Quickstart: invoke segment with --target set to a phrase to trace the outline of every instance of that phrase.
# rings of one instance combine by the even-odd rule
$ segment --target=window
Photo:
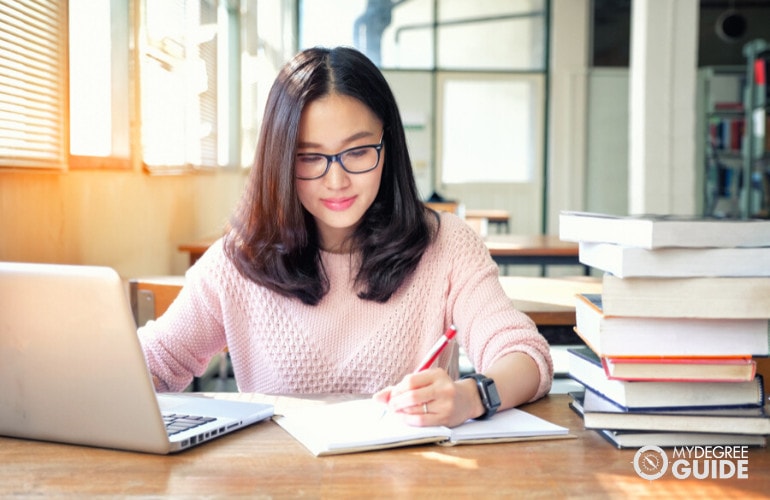
[[[540,144],[536,137],[537,124],[532,121],[538,114],[536,108],[541,99],[537,92],[543,84],[536,79],[513,78],[497,75],[488,75],[484,78],[475,77],[471,79],[455,76],[442,77],[441,98],[442,105],[441,127],[443,131],[439,162],[442,166],[442,181],[449,184],[474,183],[519,183],[532,181],[535,153]]]
[[[69,32],[69,80],[70,166],[75,168],[84,167],[130,168],[131,146],[130,133],[131,101],[129,63],[129,9],[127,0],[69,0],[69,25],[73,27]]]
[[[241,165],[241,17],[254,16],[255,1],[197,0],[0,0],[0,166],[66,169],[84,167],[130,168],[134,157],[152,171],[175,171],[182,169]]]
[[[548,0],[323,0],[299,0],[299,47],[343,45],[355,46],[381,67],[393,88],[407,127],[406,133],[415,161],[415,175],[421,192],[425,197],[435,190],[450,191],[467,184],[527,184],[535,192],[542,177],[543,147],[545,139],[545,103]],[[414,80],[417,74],[425,74],[423,87],[401,84],[407,78]]]
[[[342,45],[355,46],[383,69],[543,70],[545,58],[545,0],[409,0],[299,0],[299,35],[300,49],[322,44],[326,46]]]
[[[227,140],[228,108],[227,48],[219,46],[227,43],[227,11],[219,9],[216,2],[196,0],[154,1],[144,0],[139,38],[140,58],[140,101],[142,158],[148,167],[190,166],[199,167],[223,166],[229,164]]]

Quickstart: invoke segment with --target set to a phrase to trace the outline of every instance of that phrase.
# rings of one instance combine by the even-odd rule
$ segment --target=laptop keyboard
[[[168,413],[164,413],[163,418],[166,426],[167,432],[169,436],[191,429],[212,421],[216,420],[216,418],[181,414]]]

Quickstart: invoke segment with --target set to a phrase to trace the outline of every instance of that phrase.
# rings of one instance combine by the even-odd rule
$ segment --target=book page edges
[[[455,440],[453,439],[436,442],[438,445],[446,447],[475,444],[491,444],[509,442],[539,441],[543,440],[572,439],[576,438],[577,436],[567,433],[561,434],[547,434],[528,436],[515,436],[492,438],[466,439]]]

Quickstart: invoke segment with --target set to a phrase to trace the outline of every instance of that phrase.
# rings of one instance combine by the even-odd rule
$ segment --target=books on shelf
[[[586,212],[562,211],[559,217],[559,235],[562,240],[579,242],[583,241],[612,243],[649,249],[667,247],[753,247],[770,246],[770,220],[752,219],[744,220],[707,218],[690,216],[658,215],[618,216]]]
[[[700,381],[723,382],[749,381],[754,379],[756,372],[756,364],[751,357],[699,357],[679,358],[663,356],[659,357],[627,358],[601,357],[601,363],[609,380],[644,381]]]
[[[770,318],[770,277],[700,277],[678,278],[620,278],[606,272],[602,280],[602,307],[605,315],[618,316],[689,318]]]
[[[370,398],[325,405],[316,405],[285,412],[273,419],[316,456],[351,453],[430,443],[445,446],[467,444],[567,438],[572,437],[567,429],[515,408],[499,412],[487,420],[470,421],[453,428],[439,426],[417,427],[408,425],[396,414],[384,411],[384,407]]]
[[[599,357],[586,347],[568,349],[568,375],[587,388],[600,394],[622,408],[630,410],[644,409],[705,408],[724,407],[761,406],[763,402],[763,385],[760,375],[749,381],[739,382],[639,381],[611,380],[607,377]]]
[[[732,248],[670,248],[648,249],[608,243],[583,242],[579,242],[579,261],[584,264],[610,273],[618,278],[639,277],[717,277],[770,276],[770,247]]]
[[[723,112],[723,116],[715,117],[710,120],[708,130],[709,140],[716,151],[721,152],[731,152],[740,153],[742,145],[742,141],[745,129],[745,118],[741,115],[737,115],[738,111],[724,109],[719,111]],[[734,116],[724,116],[727,112],[737,114]]]
[[[638,448],[651,445],[663,447],[704,446],[713,445],[738,446],[742,445],[762,447],[766,445],[766,438],[761,435],[730,433],[730,429],[724,429],[717,432],[698,432],[651,430],[625,430],[605,428],[593,429],[601,436],[618,448]],[[570,393],[573,399],[570,403],[570,408],[583,418],[585,411],[583,407],[583,394]]]
[[[587,345],[599,356],[614,357],[672,356],[677,357],[694,356],[770,356],[770,319],[723,319],[636,317],[608,316],[604,312],[601,294],[579,294],[576,301],[576,332]]]
[[[665,431],[719,433],[728,430],[741,434],[762,435],[770,435],[770,408],[762,407],[704,409],[698,410],[643,410],[629,411],[619,407],[588,388],[584,394],[583,409],[584,428],[597,429],[630,430],[643,431]]]

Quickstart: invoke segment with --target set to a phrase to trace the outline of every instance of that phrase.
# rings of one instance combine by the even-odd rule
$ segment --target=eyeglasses
[[[295,161],[295,177],[302,180],[314,180],[325,176],[333,162],[338,162],[344,171],[350,174],[362,174],[375,169],[379,163],[384,137],[384,130],[379,144],[359,146],[345,150],[333,155],[328,155],[320,153],[297,153]]]

